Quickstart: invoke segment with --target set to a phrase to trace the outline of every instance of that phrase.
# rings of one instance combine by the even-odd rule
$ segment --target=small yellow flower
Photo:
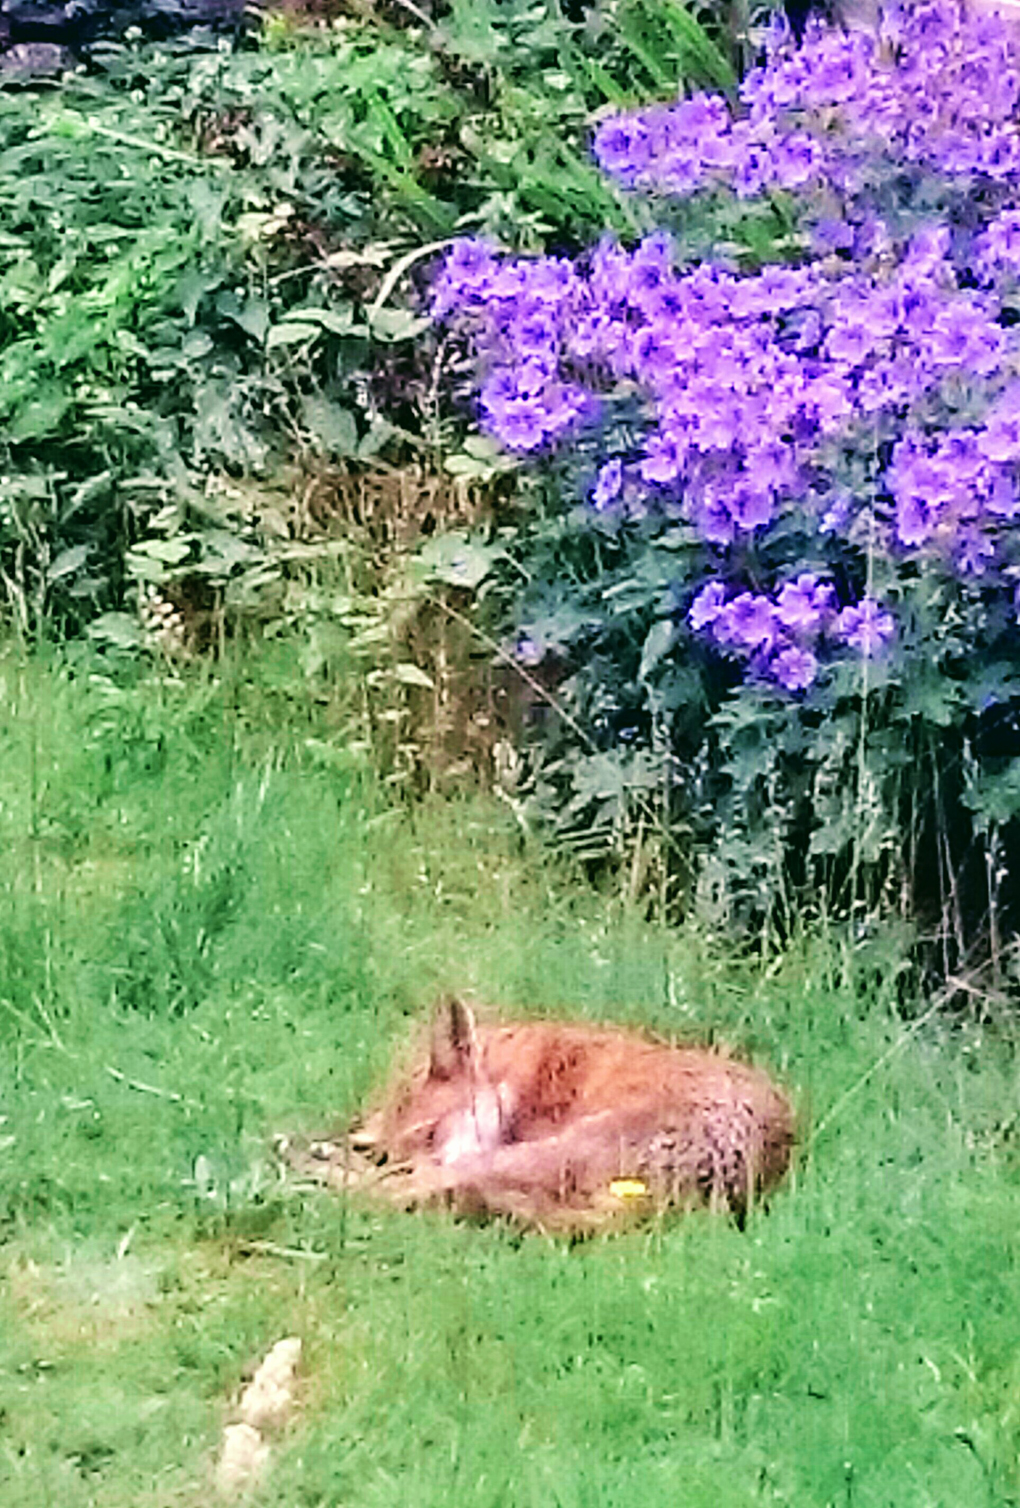
[[[612,1181],[609,1186],[611,1195],[620,1199],[636,1199],[647,1195],[648,1191],[647,1185],[639,1179],[621,1178]]]

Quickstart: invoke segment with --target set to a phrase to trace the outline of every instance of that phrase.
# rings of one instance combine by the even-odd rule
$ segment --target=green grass
[[[285,660],[227,664],[219,676],[149,683],[8,655],[0,664],[0,1494],[5,1508],[208,1504],[215,1445],[247,1366],[288,1332],[305,1341],[300,1408],[276,1447],[260,1505],[664,1506],[765,1504],[969,1508],[1020,1503],[1020,1162],[1017,1155],[1018,1060],[1004,1032],[934,1020],[907,1040],[895,1009],[900,949],[891,936],[858,951],[817,936],[769,971],[729,958],[716,939],[650,928],[543,865],[499,810],[470,800],[408,814],[392,809],[344,745],[341,685],[323,701],[301,695]],[[354,1108],[438,990],[451,985],[519,1011],[577,1012],[728,1040],[769,1064],[792,1087],[805,1127],[797,1170],[744,1233],[705,1215],[579,1246],[352,1206],[282,1185],[266,1150],[273,1129],[321,1126]]]

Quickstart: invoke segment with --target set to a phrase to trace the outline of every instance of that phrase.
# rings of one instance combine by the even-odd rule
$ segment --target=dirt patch
[[[98,1348],[112,1347],[146,1330],[152,1322],[153,1313],[160,1300],[159,1268],[129,1253],[105,1259],[88,1250],[70,1253],[63,1263],[41,1265],[26,1257],[12,1259],[7,1276],[8,1292],[21,1321],[37,1336],[55,1345],[87,1345]]]

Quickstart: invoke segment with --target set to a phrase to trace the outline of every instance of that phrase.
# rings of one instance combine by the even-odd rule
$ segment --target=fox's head
[[[443,999],[432,1024],[427,1061],[418,1064],[396,1088],[379,1114],[373,1129],[390,1162],[401,1163],[427,1156],[446,1166],[492,1151],[508,1139],[507,1129],[511,1108],[507,1086],[492,1084],[484,1073],[475,1018],[469,1007],[454,997]]]

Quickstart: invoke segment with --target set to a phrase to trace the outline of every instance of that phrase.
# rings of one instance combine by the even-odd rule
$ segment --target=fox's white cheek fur
[[[475,1090],[472,1103],[464,1110],[454,1112],[445,1119],[437,1135],[437,1149],[439,1162],[445,1166],[451,1166],[467,1159],[492,1152],[508,1140],[507,1127],[513,1106],[513,1094],[504,1082],[496,1086],[484,1085]]]

